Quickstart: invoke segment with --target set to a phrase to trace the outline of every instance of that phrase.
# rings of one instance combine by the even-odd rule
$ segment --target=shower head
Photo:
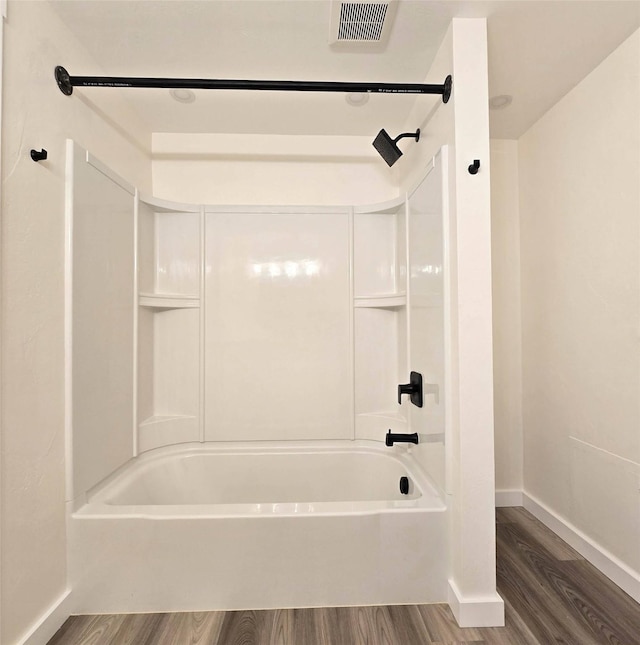
[[[398,148],[397,143],[400,139],[408,137],[414,138],[417,143],[420,137],[420,128],[414,133],[402,133],[393,140],[383,128],[378,134],[373,142],[373,145],[385,161],[390,167],[403,155],[402,151]]]

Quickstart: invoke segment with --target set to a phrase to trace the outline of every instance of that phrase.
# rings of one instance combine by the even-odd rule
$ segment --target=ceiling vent
[[[386,42],[397,4],[396,0],[360,0],[356,2],[345,2],[341,0],[331,0],[331,21],[330,44],[343,43],[379,44]]]

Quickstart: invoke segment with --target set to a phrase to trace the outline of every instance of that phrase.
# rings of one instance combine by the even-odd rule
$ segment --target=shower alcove
[[[171,132],[153,136],[153,186],[164,199],[145,195],[72,140],[67,146],[66,387],[67,560],[72,613],[140,612],[448,602],[461,626],[501,625],[505,614],[495,584],[488,113],[485,22],[454,19],[426,78],[454,77],[451,102],[430,111],[417,104],[405,121],[424,133],[392,170],[374,164],[369,139],[355,178],[351,138],[345,136],[338,169],[326,160],[332,141],[313,139],[323,163],[310,164],[298,137],[276,135],[286,151],[253,165],[254,156],[273,150],[273,142],[247,135],[175,134],[186,148],[171,151]],[[423,375],[424,406],[397,399],[398,385],[408,383],[411,370]],[[336,194],[353,180],[365,198],[327,200],[326,185]],[[419,444],[384,445],[387,431],[418,434]],[[232,146],[250,141],[252,160],[243,165]],[[242,172],[248,167],[261,184],[256,193]],[[481,159],[480,171],[472,176],[467,169],[473,159]],[[398,486],[404,476],[410,481],[407,495]]]
[[[252,207],[175,204],[143,195],[76,143],[68,141],[68,332],[70,399],[69,439],[70,569],[80,613],[219,609],[439,602],[447,601],[447,472],[445,408],[447,375],[445,371],[448,263],[444,235],[448,220],[443,195],[448,191],[446,147],[428,164],[415,190],[384,204],[331,207]],[[423,373],[425,401],[422,409],[397,400],[397,385],[407,381],[410,369]],[[384,445],[386,431],[419,433],[420,444]],[[400,477],[409,477],[409,494],[399,492]]]

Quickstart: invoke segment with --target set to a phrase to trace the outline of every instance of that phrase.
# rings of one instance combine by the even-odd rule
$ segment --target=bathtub
[[[376,442],[352,441],[345,442],[238,444],[186,444],[150,451],[135,459],[87,493],[86,498],[69,507],[69,563],[76,613],[189,611],[442,602],[447,600],[447,575],[446,504],[405,447],[390,449]],[[400,493],[400,477],[409,478],[409,494]]]

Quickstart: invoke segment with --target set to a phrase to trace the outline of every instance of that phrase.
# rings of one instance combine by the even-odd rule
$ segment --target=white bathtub
[[[165,448],[143,455],[89,493],[88,503],[78,512],[85,515],[169,516],[190,514],[213,516],[298,515],[302,513],[327,514],[382,512],[395,510],[444,509],[444,504],[434,488],[418,470],[410,455],[384,448],[350,442],[349,444],[281,445],[269,444],[217,447],[200,444]],[[402,476],[409,478],[409,495],[401,494],[399,483]]]
[[[159,449],[140,456],[88,493],[86,502],[72,510],[69,523],[71,575],[77,613],[198,610],[446,602],[447,566],[446,507],[440,496],[404,448],[390,449],[376,442],[232,445],[190,444]],[[399,480],[404,476],[411,481],[408,496],[400,493]]]

